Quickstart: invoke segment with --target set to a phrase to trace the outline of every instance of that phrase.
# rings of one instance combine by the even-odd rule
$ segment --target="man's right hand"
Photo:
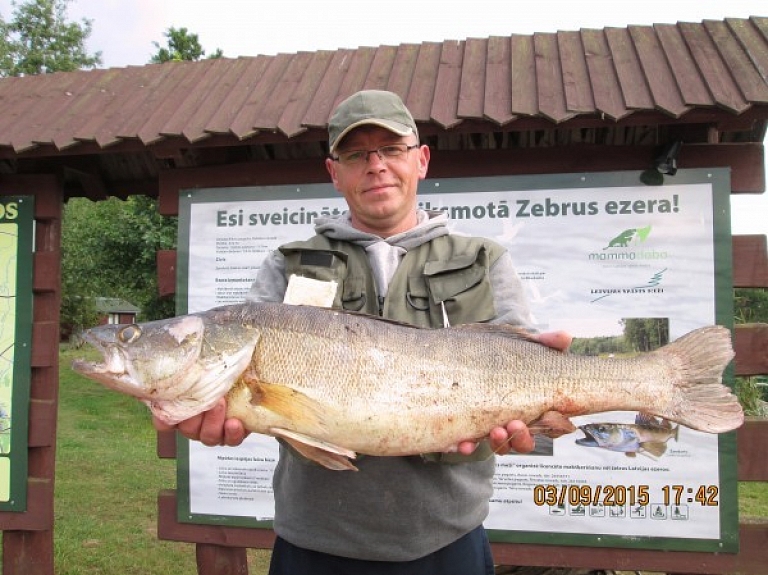
[[[168,425],[153,417],[153,425],[159,431],[166,431],[177,430],[185,437],[192,440],[197,440],[208,446],[215,446],[220,445],[235,446],[240,445],[248,434],[240,420],[232,418],[226,419],[226,401],[223,397],[210,410],[181,422],[176,425]]]

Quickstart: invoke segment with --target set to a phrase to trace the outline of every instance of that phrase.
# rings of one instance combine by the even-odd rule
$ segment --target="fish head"
[[[101,352],[103,362],[75,360],[72,365],[73,370],[113,390],[133,396],[145,402],[160,420],[169,424],[174,424],[207,410],[223,397],[249,364],[260,335],[259,327],[235,319],[231,313],[214,311],[137,324],[105,325],[86,330],[83,339]]]
[[[115,324],[98,326],[85,331],[82,336],[84,340],[101,352],[103,361],[99,363],[76,359],[72,365],[74,371],[117,391],[144,399],[152,397],[162,398],[175,388],[200,356],[205,328],[203,320],[195,315],[138,324]]]
[[[591,447],[598,447],[614,451],[629,452],[637,451],[639,445],[638,437],[632,428],[621,424],[605,423],[593,423],[579,426],[585,437],[576,440],[576,444]]]

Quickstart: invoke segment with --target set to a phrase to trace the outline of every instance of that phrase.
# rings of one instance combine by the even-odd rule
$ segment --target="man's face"
[[[336,189],[344,196],[351,214],[351,224],[357,229],[386,237],[408,230],[416,225],[416,197],[419,180],[426,178],[430,154],[428,146],[421,146],[410,150],[400,158],[383,160],[375,153],[369,154],[366,162],[360,165],[346,165],[331,159],[326,159],[326,165]],[[336,151],[341,153],[356,150],[371,151],[390,144],[402,144],[413,145],[417,143],[415,136],[401,137],[385,129],[374,126],[362,126],[346,135]]]

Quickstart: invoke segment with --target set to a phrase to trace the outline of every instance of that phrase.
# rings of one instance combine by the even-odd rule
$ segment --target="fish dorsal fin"
[[[635,419],[635,424],[648,428],[659,429],[671,429],[671,424],[666,419],[658,418],[646,412],[637,412]]]
[[[270,428],[269,433],[284,440],[299,453],[306,458],[319,464],[329,469],[338,471],[349,470],[358,471],[357,467],[348,460],[356,458],[356,453],[342,447],[316,439],[301,433],[281,428]]]
[[[246,381],[251,392],[251,403],[273,412],[295,423],[297,427],[304,429],[324,429],[327,409],[320,403],[301,392],[287,386],[259,381]]]

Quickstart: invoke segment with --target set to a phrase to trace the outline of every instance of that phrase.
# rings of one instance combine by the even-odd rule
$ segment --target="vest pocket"
[[[351,276],[346,278],[343,284],[343,288],[341,296],[341,306],[344,310],[355,311],[363,311],[367,303],[367,297],[365,291],[365,282],[363,278]]]
[[[488,254],[483,246],[468,253],[454,255],[448,262],[432,261],[426,263],[424,270],[424,279],[431,304],[442,313],[443,305],[452,325],[465,323],[489,321],[495,317],[492,288],[490,284]]]

